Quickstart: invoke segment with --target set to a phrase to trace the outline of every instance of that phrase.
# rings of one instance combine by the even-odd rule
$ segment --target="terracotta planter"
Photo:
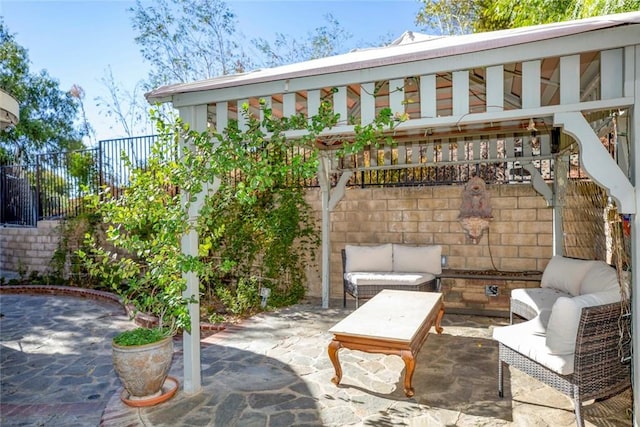
[[[154,343],[137,346],[123,346],[112,344],[112,355],[114,368],[128,394],[127,400],[132,401],[152,400],[163,394],[163,387],[171,365],[173,354],[173,341],[171,336]]]

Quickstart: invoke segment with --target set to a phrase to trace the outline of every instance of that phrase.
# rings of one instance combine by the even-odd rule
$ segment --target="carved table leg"
[[[440,334],[443,332],[443,328],[441,326],[441,321],[443,317],[444,313],[444,304],[440,304],[440,308],[435,321],[435,329],[438,334]]]
[[[400,355],[403,360],[405,364],[404,392],[407,397],[412,397],[414,394],[414,390],[412,386],[412,379],[415,368],[415,360],[414,356],[412,352],[407,350],[401,350]]]
[[[334,367],[335,372],[335,376],[330,380],[337,385],[341,382],[342,372],[338,355],[338,350],[342,347],[340,342],[336,340],[332,340],[328,347],[328,354],[331,361]]]

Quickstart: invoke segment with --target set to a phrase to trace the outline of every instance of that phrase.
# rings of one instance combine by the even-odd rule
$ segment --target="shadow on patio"
[[[456,426],[469,425],[516,425],[539,426],[573,425],[575,421],[571,400],[556,391],[517,371],[507,372],[505,398],[499,399],[497,393],[497,346],[491,338],[492,328],[506,323],[506,319],[452,314],[444,314],[442,335],[431,334],[419,354],[413,381],[416,393],[413,398],[406,398],[402,389],[404,363],[399,357],[340,350],[343,373],[341,385],[336,387],[330,380],[334,373],[327,354],[327,347],[332,337],[326,330],[349,313],[349,309],[321,309],[316,303],[299,305],[276,312],[261,314],[239,325],[204,339],[202,349],[203,393],[188,397],[181,391],[172,400],[158,407],[138,410],[125,407],[115,395],[109,403],[103,419],[103,425],[122,425],[105,422],[133,418],[148,425],[318,425],[332,426],[353,425],[389,426],[394,425]],[[586,406],[584,412],[587,425],[604,426],[627,426],[631,424],[627,409],[631,407],[631,395],[630,391],[609,400]],[[174,360],[172,375],[182,378],[182,358],[180,353]]]

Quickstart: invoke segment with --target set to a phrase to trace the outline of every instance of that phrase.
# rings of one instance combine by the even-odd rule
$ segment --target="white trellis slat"
[[[601,99],[611,99],[619,97],[622,97],[623,81],[622,77],[624,68],[623,57],[624,50],[622,49],[605,50],[601,52],[600,63],[600,70],[601,74],[600,78],[601,92]]]
[[[339,114],[339,126],[342,125],[343,126],[348,124],[347,103],[347,90],[345,86],[339,86],[333,95],[333,109],[335,114]]]
[[[320,107],[320,90],[309,90],[307,93],[307,115],[310,120],[313,116],[317,115]]]
[[[525,157],[531,157],[532,155],[532,146],[531,142],[532,140],[532,136],[523,136],[522,147],[522,155]]]
[[[283,117],[293,117],[296,113],[296,93],[285,93],[283,96]]]
[[[420,104],[421,112],[420,114],[422,118],[435,118],[437,115],[436,81],[436,74],[430,74],[420,76]]]
[[[390,106],[392,113],[396,114],[403,114],[405,111],[404,105],[405,97],[404,83],[405,83],[404,79],[391,79],[389,82],[389,100]]]
[[[216,103],[216,131],[222,134],[228,125],[228,102],[224,101]]]
[[[264,108],[265,108],[271,108],[272,106],[272,97],[270,96],[265,96],[264,98],[263,96],[264,102],[264,106],[265,107],[260,109],[259,113],[261,124],[263,121],[264,117]],[[261,125],[261,129],[266,132],[266,129]]]
[[[490,159],[497,159],[498,157],[498,142],[499,138],[497,135],[496,138],[492,139],[488,137],[489,141],[489,146],[488,150]]]
[[[397,164],[400,165],[406,165],[407,163],[407,151],[408,145],[406,144],[402,144],[397,146]]]
[[[360,104],[361,124],[364,125],[371,123],[375,117],[375,97],[373,96],[375,85],[371,82],[367,83],[362,83],[360,93]]]
[[[505,136],[505,156],[508,158],[514,158],[515,156],[515,138],[511,135],[507,136]]]
[[[243,105],[248,104],[250,100],[246,99],[239,99],[241,100],[237,100],[237,113],[238,127],[240,131],[245,132],[248,128],[248,124],[247,119],[244,114],[243,111]]]
[[[420,155],[420,144],[417,142],[413,142],[411,145],[411,163],[413,164],[417,164],[421,162]]]
[[[486,111],[489,112],[503,111],[504,107],[504,67],[500,64],[499,66],[486,67]]]
[[[540,89],[541,67],[541,60],[537,60],[533,61],[522,62],[522,108],[536,108],[540,106]]]
[[[425,154],[425,156],[423,162],[427,163],[430,162],[434,162],[438,159],[435,158],[435,144],[433,143],[428,143],[426,147]]]
[[[467,69],[462,71],[455,71],[452,73],[453,91],[453,116],[461,116],[469,113],[469,73]]]
[[[540,155],[543,156],[547,156],[551,154],[551,146],[550,142],[551,140],[550,135],[546,134],[542,134],[538,136],[540,143]]]
[[[482,139],[477,139],[470,142],[473,146],[473,158],[476,159],[481,159],[481,157]]]
[[[580,55],[572,55],[570,56],[564,56],[560,58],[560,103],[563,105],[568,104],[572,104],[580,102]]]
[[[447,162],[451,160],[450,157],[450,145],[449,140],[443,140],[441,144],[441,154],[440,161],[443,162]]]

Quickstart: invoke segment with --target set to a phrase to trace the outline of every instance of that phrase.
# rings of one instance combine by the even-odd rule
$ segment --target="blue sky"
[[[0,12],[9,31],[15,34],[17,43],[28,50],[32,73],[46,68],[52,78],[59,80],[61,89],[67,90],[74,84],[80,85],[86,92],[85,105],[88,119],[95,131],[98,140],[124,136],[121,130],[100,112],[94,99],[106,95],[106,89],[100,81],[109,65],[112,69],[115,80],[131,91],[136,83],[146,77],[148,68],[139,54],[127,9],[136,3],[126,0],[0,0]],[[353,34],[351,45],[364,45],[377,42],[388,35],[399,36],[405,30],[419,31],[413,22],[420,6],[419,0],[388,0],[320,1],[230,0],[226,2],[237,15],[241,31],[247,39],[262,37],[270,41],[276,32],[302,37],[324,23],[323,15],[330,13]]]

